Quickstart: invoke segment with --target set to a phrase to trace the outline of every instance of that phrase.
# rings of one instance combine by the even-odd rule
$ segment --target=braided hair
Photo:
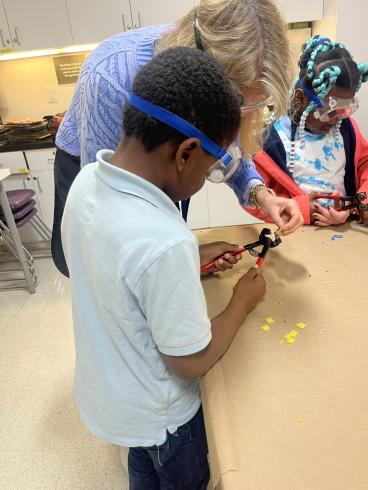
[[[300,69],[299,76],[295,81],[292,88],[293,93],[299,86],[311,101],[304,111],[301,116],[297,116],[292,122],[292,132],[291,136],[292,144],[291,153],[292,153],[289,166],[292,173],[295,154],[295,136],[298,125],[300,132],[300,145],[302,149],[305,145],[305,125],[307,117],[313,109],[317,109],[323,105],[323,101],[333,88],[337,86],[344,89],[358,91],[362,83],[368,80],[368,63],[356,64],[351,55],[342,43],[332,41],[325,37],[317,35],[310,39],[303,48],[303,51],[299,61],[299,65]],[[341,120],[335,127],[335,138],[340,137],[340,132]]]

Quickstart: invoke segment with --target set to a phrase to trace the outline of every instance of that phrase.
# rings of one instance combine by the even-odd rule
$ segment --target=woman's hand
[[[321,227],[326,226],[336,225],[345,223],[350,214],[350,211],[338,211],[332,207],[326,208],[323,207],[318,204],[314,204],[315,211],[312,215],[313,220],[313,224]]]
[[[209,263],[216,259],[216,271],[224,271],[232,268],[242,257],[243,247],[238,245],[231,244],[223,241],[219,241],[199,246],[200,262],[201,266]],[[230,254],[229,252],[239,252],[235,256]],[[205,273],[201,275],[207,275]]]
[[[263,189],[258,192],[256,196],[257,201],[262,210],[273,219],[274,223],[279,227],[282,235],[287,235],[294,232],[305,223],[304,221],[298,205],[296,201],[292,199],[288,199],[270,194],[268,191]]]

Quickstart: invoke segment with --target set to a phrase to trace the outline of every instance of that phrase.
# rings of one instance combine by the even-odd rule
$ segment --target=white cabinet
[[[131,6],[133,27],[135,28],[167,23],[174,21],[187,13],[195,4],[195,0],[182,0],[178,1],[168,0],[158,0],[154,1],[140,0],[130,0]]]
[[[188,227],[191,229],[238,225],[254,223],[261,222],[243,210],[239,204],[237,198],[231,188],[224,184],[215,184],[207,181],[202,189],[191,198],[188,215]]]
[[[127,30],[132,29],[132,21],[129,0],[106,0],[102,1],[90,0],[66,0],[72,32],[73,39],[73,43],[79,44],[102,41],[104,39]]]
[[[49,170],[53,171],[54,167],[54,163],[56,152],[56,148],[52,148],[48,149],[44,149],[27,151],[25,152],[27,163],[29,168],[32,173],[35,171]]]
[[[254,218],[244,211],[240,205],[236,196],[232,189],[225,184],[215,184],[207,181],[208,194],[209,218],[210,227],[214,227],[238,225],[259,222],[259,220],[255,220]]]
[[[0,53],[2,50],[14,48],[13,47],[12,40],[4,8],[2,1],[3,0],[0,0]]]
[[[17,152],[12,152],[0,153],[0,168],[9,168],[12,173],[22,173],[27,172],[26,163],[23,152],[19,151],[15,151]]]
[[[50,149],[46,149],[26,151],[25,154],[33,184],[38,200],[41,216],[45,224],[51,229],[53,223],[54,201],[54,163],[56,151],[54,147]]]
[[[44,170],[42,171],[34,171],[31,175],[33,180],[33,184],[37,197],[39,208],[43,222],[47,225],[51,231],[53,223],[54,207],[54,176],[53,171],[49,170]]]
[[[209,219],[208,194],[207,185],[206,181],[201,190],[191,198],[190,203],[187,220],[188,227],[191,229],[209,228],[210,224]]]
[[[63,46],[72,44],[72,39],[70,25],[65,0],[3,0],[4,5],[14,49],[19,51]],[[105,20],[101,18],[101,23]]]
[[[284,0],[275,0],[288,23],[312,21],[322,19],[323,15],[324,0],[310,0],[306,1]]]

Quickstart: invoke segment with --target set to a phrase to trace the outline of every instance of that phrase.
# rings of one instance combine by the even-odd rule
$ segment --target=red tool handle
[[[225,260],[224,255],[217,258],[213,261],[209,263],[202,266],[201,267],[201,273],[212,272],[216,271],[217,269],[216,262],[220,259],[222,259],[225,261]],[[225,253],[234,256],[238,255],[244,252],[245,250],[246,249],[241,249],[238,251],[231,252],[227,252]]]
[[[263,257],[259,257],[256,262],[256,266],[255,266],[259,271],[263,265],[264,261],[264,258]]]
[[[340,195],[332,194],[328,194],[329,193],[325,194],[318,194],[313,198],[317,200],[320,199],[331,199],[337,201],[341,200],[340,199]]]

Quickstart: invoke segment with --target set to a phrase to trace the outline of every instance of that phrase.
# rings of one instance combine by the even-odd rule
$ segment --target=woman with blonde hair
[[[285,24],[272,0],[201,0],[199,4],[174,24],[149,27],[123,33],[103,41],[87,59],[83,67],[69,108],[58,132],[56,140],[57,152],[55,162],[55,201],[52,251],[55,264],[64,275],[68,275],[60,237],[60,227],[66,198],[70,187],[81,166],[95,161],[97,151],[104,149],[115,149],[121,139],[124,106],[130,96],[132,82],[136,72],[159,52],[171,47],[180,46],[195,47],[211,55],[221,63],[238,93],[242,116],[242,126],[239,137],[244,156],[256,152],[263,126],[263,108],[271,102],[277,115],[284,113],[288,97],[289,79],[289,51]],[[226,181],[236,194],[241,205],[251,204],[262,209],[286,234],[292,232],[302,224],[302,218],[298,208],[292,200],[277,197],[269,193],[251,161],[241,158],[238,170]],[[185,220],[187,215],[188,203],[183,202],[181,209]],[[237,143],[233,151],[240,152]]]

